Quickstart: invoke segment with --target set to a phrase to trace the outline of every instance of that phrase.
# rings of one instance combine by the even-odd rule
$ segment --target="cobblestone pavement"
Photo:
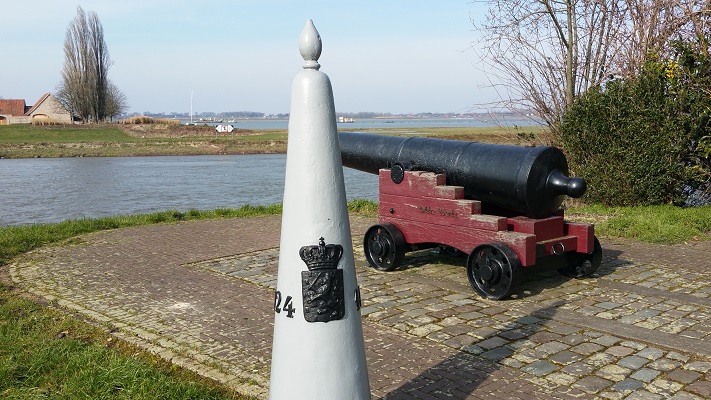
[[[604,263],[594,277],[581,280],[565,278],[552,271],[527,276],[514,298],[504,301],[484,301],[473,292],[466,279],[465,259],[441,255],[429,250],[409,254],[400,270],[384,273],[367,268],[360,245],[362,234],[374,219],[352,217],[358,278],[364,305],[362,311],[372,398],[395,399],[568,399],[572,398],[647,399],[711,399],[711,314],[710,241],[672,246],[655,246],[620,240],[603,240]],[[55,304],[83,314],[106,327],[113,335],[258,398],[267,398],[273,316],[272,303],[278,262],[279,216],[149,226],[94,233],[58,246],[43,248],[19,259],[9,270],[15,283]]]

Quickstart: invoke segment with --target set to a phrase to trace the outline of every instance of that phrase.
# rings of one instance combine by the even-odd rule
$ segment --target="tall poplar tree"
[[[86,122],[91,121],[98,122],[103,121],[109,116],[109,112],[115,115],[115,110],[108,110],[107,106],[117,104],[109,97],[117,94],[124,98],[117,88],[113,87],[108,79],[108,71],[112,63],[104,37],[103,27],[96,13],[92,12],[87,13],[79,6],[75,17],[68,26],[64,46],[65,61],[62,72],[62,79],[57,91],[57,97],[66,108]]]

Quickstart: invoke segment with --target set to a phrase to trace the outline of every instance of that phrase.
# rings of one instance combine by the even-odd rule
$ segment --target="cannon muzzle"
[[[391,176],[396,183],[399,175],[406,170],[418,170],[446,174],[448,185],[463,186],[466,198],[481,201],[483,207],[507,210],[534,218],[546,218],[558,211],[566,195],[575,198],[582,196],[587,188],[584,179],[568,176],[568,165],[564,155],[559,149],[547,146],[527,147],[416,137],[400,137],[348,132],[340,132],[339,139],[343,166],[378,175],[380,168],[391,168]]]

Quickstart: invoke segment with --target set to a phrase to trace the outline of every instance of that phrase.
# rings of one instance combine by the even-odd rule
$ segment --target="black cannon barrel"
[[[378,175],[379,169],[392,167],[427,171],[446,174],[448,185],[463,186],[466,198],[478,200],[486,205],[509,210],[534,218],[550,217],[561,205],[566,195],[575,198],[582,196],[587,188],[584,179],[568,177],[568,168],[565,156],[559,149],[547,146],[528,147],[417,137],[400,137],[348,132],[340,132],[339,139],[343,166]]]

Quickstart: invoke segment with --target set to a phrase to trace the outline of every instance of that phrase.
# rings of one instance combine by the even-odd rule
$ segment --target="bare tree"
[[[85,121],[92,121],[99,122],[105,120],[107,116],[106,108],[109,90],[108,71],[112,63],[104,37],[103,26],[95,12],[86,13],[82,8],[78,6],[77,14],[67,29],[64,47],[65,61],[62,73],[62,80],[57,89],[57,97],[68,110],[79,116]]]
[[[482,33],[482,39],[472,45],[481,52],[483,62],[481,70],[486,72],[492,85],[502,87],[501,102],[496,106],[511,109],[531,109],[550,126],[555,128],[564,112],[576,97],[594,85],[599,85],[611,76],[628,76],[636,73],[644,62],[649,51],[653,49],[664,51],[664,45],[675,36],[708,33],[709,2],[700,0],[488,0],[489,12],[480,24],[474,23]]]
[[[128,108],[128,101],[125,95],[120,90],[113,82],[109,81],[108,83],[107,92],[106,107],[105,105],[106,116],[113,122],[113,118],[125,112]]]

